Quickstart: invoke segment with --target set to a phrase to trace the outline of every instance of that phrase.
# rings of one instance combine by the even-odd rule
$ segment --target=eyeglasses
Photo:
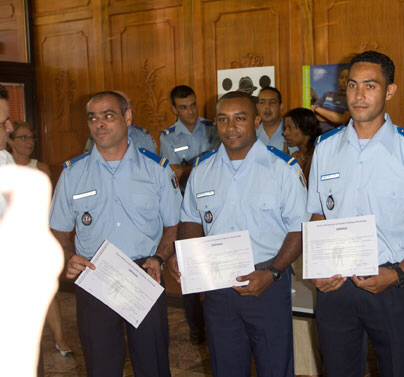
[[[15,136],[14,139],[20,139],[24,142],[29,141],[36,141],[36,137],[31,135],[32,136],[25,135],[21,135],[23,136]]]

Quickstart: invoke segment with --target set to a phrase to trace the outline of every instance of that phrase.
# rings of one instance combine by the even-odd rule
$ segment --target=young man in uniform
[[[213,375],[217,377],[250,377],[251,352],[254,356],[258,376],[294,377],[293,362],[292,315],[291,306],[289,266],[301,253],[301,222],[306,221],[306,188],[299,179],[294,166],[296,160],[274,148],[265,146],[261,141],[256,139],[256,127],[260,121],[255,104],[248,94],[241,92],[230,92],[221,97],[217,105],[216,120],[220,139],[223,143],[218,150],[197,159],[188,181],[181,212],[181,222],[179,228],[179,238],[183,239],[228,233],[247,229],[250,233],[254,262],[256,270],[248,275],[239,277],[238,281],[250,281],[243,286],[205,292],[204,308]]]
[[[404,194],[404,131],[393,124],[386,112],[386,105],[398,89],[394,83],[394,64],[386,55],[373,51],[366,51],[353,58],[350,67],[346,93],[348,107],[352,118],[347,127],[341,127],[319,137],[311,168],[307,211],[312,214],[312,221],[374,214],[376,219],[379,270],[377,276],[363,277],[353,276],[349,278],[336,275],[326,279],[313,280],[317,289],[317,304],[316,317],[321,347],[328,377],[362,377],[363,353],[363,339],[366,334],[371,340],[378,360],[381,376],[395,377],[404,376],[404,287],[404,261]]]

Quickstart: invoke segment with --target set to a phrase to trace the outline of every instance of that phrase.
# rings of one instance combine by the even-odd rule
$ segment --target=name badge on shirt
[[[208,191],[199,193],[196,194],[196,198],[201,198],[209,196],[211,196],[215,195],[215,191],[214,190],[210,190],[212,191]]]
[[[178,152],[186,150],[190,149],[189,148],[189,146],[185,145],[187,146],[183,146],[175,148],[174,147],[174,152]]]
[[[87,197],[96,195],[96,190],[93,190],[91,191],[79,194],[77,194],[73,195],[73,200],[81,199]]]
[[[333,173],[324,175],[321,176],[321,181],[331,180],[332,179],[336,179],[340,177],[340,173],[338,171],[337,173]]]

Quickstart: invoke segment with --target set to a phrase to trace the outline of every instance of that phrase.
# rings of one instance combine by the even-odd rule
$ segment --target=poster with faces
[[[270,86],[275,87],[275,70],[274,66],[268,66],[264,67],[255,67],[219,70],[217,72],[217,81],[218,99],[227,92],[240,90],[256,97],[258,96],[259,92],[262,88]]]

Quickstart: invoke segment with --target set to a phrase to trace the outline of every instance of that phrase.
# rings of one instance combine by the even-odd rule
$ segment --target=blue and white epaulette
[[[270,151],[278,157],[282,159],[288,164],[291,166],[292,166],[297,163],[297,160],[295,158],[272,146],[268,145],[267,148]]]
[[[175,130],[175,126],[173,126],[167,129],[163,130],[162,130],[161,134],[169,135],[169,134],[174,132]]]
[[[195,158],[193,165],[193,167],[195,167],[199,165],[202,162],[217,152],[218,148],[215,149],[215,150],[208,152],[205,153]]]
[[[146,129],[136,125],[134,125],[135,128],[139,130],[145,134],[149,134],[149,130]]]
[[[402,136],[404,136],[404,128],[402,127],[397,126],[397,132]]]
[[[169,162],[166,158],[156,154],[144,148],[139,148],[140,153],[151,159],[157,163],[165,169]]]
[[[209,120],[204,119],[204,120],[201,121],[202,124],[206,126],[213,126],[214,124],[214,122]]]
[[[83,154],[66,161],[63,163],[63,167],[66,168],[72,165],[76,162],[86,157],[91,153],[89,152],[87,152]]]
[[[323,134],[317,137],[317,138],[315,141],[314,145],[317,145],[322,141],[335,134],[336,134],[346,128],[346,127],[342,125],[338,127]]]

